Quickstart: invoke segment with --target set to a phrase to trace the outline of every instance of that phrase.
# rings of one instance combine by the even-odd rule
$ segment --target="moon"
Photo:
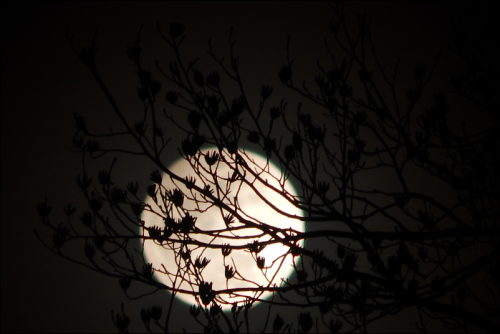
[[[174,232],[167,241],[143,239],[144,254],[147,262],[152,263],[156,280],[179,291],[174,294],[189,305],[200,305],[199,290],[200,281],[212,283],[212,289],[219,292],[215,300],[224,311],[230,308],[234,302],[240,305],[250,298],[266,299],[273,293],[259,288],[278,286],[294,271],[294,259],[289,247],[280,243],[261,244],[272,239],[254,225],[282,229],[276,233],[281,238],[303,232],[305,227],[301,219],[302,211],[292,204],[297,195],[292,185],[284,176],[280,169],[262,156],[247,150],[240,153],[248,169],[243,168],[234,162],[234,156],[223,150],[213,147],[198,152],[195,158],[190,158],[190,162],[182,158],[169,167],[170,171],[183,178],[191,178],[198,187],[203,188],[209,185],[213,195],[230,208],[236,208],[242,222],[224,209],[224,205],[215,205],[194,189],[188,189],[183,183],[173,180],[166,173],[162,175],[161,187],[156,184],[156,203],[149,195],[145,201],[146,206],[141,218],[144,222],[143,236],[150,236],[148,228],[155,226],[163,230],[167,213],[178,222],[188,214],[195,220],[195,227],[187,235],[181,232]],[[169,199],[175,188],[184,193],[182,206],[175,206]],[[240,246],[224,256],[222,246]],[[210,166],[204,156],[213,157],[218,153],[217,161]],[[255,242],[265,248],[251,251],[248,246]],[[226,279],[226,270],[234,272],[233,277]],[[295,242],[297,246],[303,246],[303,240]],[[210,261],[203,268],[204,258]],[[186,244],[181,243],[187,238],[190,242]],[[240,291],[251,287],[253,291]]]

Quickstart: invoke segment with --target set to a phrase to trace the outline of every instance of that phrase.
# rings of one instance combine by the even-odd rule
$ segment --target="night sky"
[[[155,26],[157,21],[166,30],[170,22],[182,22],[187,27],[184,54],[189,58],[202,57],[202,62],[215,68],[206,52],[209,37],[219,54],[228,56],[228,36],[232,25],[243,75],[250,86],[258,88],[263,84],[273,85],[276,92],[286,97],[287,90],[279,87],[278,69],[286,63],[285,47],[287,36],[291,36],[291,53],[300,76],[309,81],[314,79],[316,59],[326,58],[323,39],[330,36],[328,25],[332,15],[326,3],[314,1],[302,2],[109,2],[16,2],[2,2],[1,77],[1,270],[2,332],[117,332],[111,320],[111,310],[118,311],[122,302],[127,302],[117,281],[71,263],[52,254],[35,238],[34,229],[44,233],[35,206],[47,196],[54,211],[54,219],[63,220],[62,206],[70,202],[83,209],[74,177],[81,172],[80,155],[68,151],[74,131],[74,113],[85,116],[89,125],[104,129],[116,123],[115,115],[90,75],[73,52],[66,37],[66,24],[77,46],[86,46],[99,26],[97,65],[120,103],[130,109],[137,103],[135,69],[126,55],[126,47],[134,43],[139,26],[143,24],[144,53],[151,55],[151,62],[166,56],[167,48],[159,38]],[[452,12],[459,16],[464,8],[452,2],[370,2],[348,3],[347,12],[353,14],[365,11],[373,21],[373,32],[383,60],[390,65],[400,56],[403,62],[400,66],[410,74],[417,62],[431,63],[439,49],[443,50],[443,66],[437,73],[432,89],[449,92],[447,84],[452,71],[449,66],[456,60],[448,49],[452,44],[453,29],[450,18]],[[119,173],[132,179],[146,179],[152,169],[139,161],[118,165]],[[140,302],[125,303],[126,311],[132,318],[130,331],[143,331],[139,316]],[[383,321],[378,328],[383,331],[415,330],[412,324],[406,324],[404,315],[396,321]],[[186,307],[180,305],[172,329],[181,330],[191,320]],[[169,58],[162,63],[167,66]]]

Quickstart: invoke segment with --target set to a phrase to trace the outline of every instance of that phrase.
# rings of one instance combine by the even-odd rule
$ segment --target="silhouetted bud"
[[[310,114],[300,114],[299,117],[299,121],[306,127],[310,127],[312,125],[311,122],[311,118]]]
[[[206,153],[204,157],[206,162],[209,166],[216,164],[219,159],[219,154],[215,151],[211,152],[213,153]]]
[[[100,211],[103,206],[103,202],[101,198],[93,196],[91,200],[90,201],[89,205],[91,209],[95,212],[96,212]]]
[[[165,136],[164,135],[164,133],[162,129],[157,126],[154,126],[154,135],[161,137]]]
[[[148,196],[152,198],[156,198],[156,185],[154,184],[152,184],[147,186],[147,192]]]
[[[154,170],[150,175],[150,180],[157,184],[161,184],[162,180],[162,176],[158,170]]]
[[[297,280],[300,282],[302,282],[306,281],[307,277],[308,277],[308,273],[306,271],[302,270],[297,270],[296,272],[297,276]]]
[[[337,256],[341,259],[343,259],[344,258],[346,254],[346,251],[344,247],[345,246],[339,245],[337,247]]]
[[[159,81],[155,80],[154,80],[150,83],[149,88],[150,90],[152,95],[155,96],[161,89],[161,83]]]
[[[232,102],[231,109],[231,113],[234,115],[240,115],[243,111],[246,105],[246,100],[243,96],[239,96],[241,97],[235,98]]]
[[[193,79],[198,86],[203,87],[204,83],[204,79],[203,74],[199,71],[197,70],[193,70]]]
[[[160,227],[156,226],[151,226],[153,227],[148,227],[147,229],[150,237],[154,239],[158,240],[161,238],[161,234],[162,230]]]
[[[100,149],[100,144],[96,141],[92,140],[88,140],[90,141],[87,141],[86,148],[89,153],[92,153]]]
[[[194,264],[196,268],[201,269],[205,268],[211,260],[210,260],[205,257],[201,258],[201,256],[199,256],[195,259],[195,263]]]
[[[157,322],[161,317],[162,311],[162,307],[158,306],[153,306],[150,311],[152,319],[156,320]]]
[[[274,150],[276,145],[276,139],[274,138],[269,138],[269,137],[264,139],[264,149],[268,154]]]
[[[141,121],[141,122],[136,123],[134,126],[134,130],[137,134],[141,136],[145,134],[146,128],[144,122]]]
[[[191,305],[190,308],[190,312],[191,316],[195,317],[195,318],[199,315],[201,310],[200,307],[199,307],[195,305]]]
[[[261,88],[261,90],[260,94],[262,99],[264,100],[268,99],[271,95],[273,91],[272,87],[265,85],[264,84]]]
[[[313,325],[313,321],[311,316],[309,312],[303,313],[302,311],[299,316],[299,327],[301,328],[300,332],[302,333],[306,333],[311,329]]]
[[[185,30],[185,26],[177,22],[174,22],[169,25],[169,32],[172,37],[177,37],[181,35]]]
[[[138,97],[139,97],[141,101],[144,101],[148,99],[149,93],[147,88],[145,87],[139,87],[141,88],[137,88]]]
[[[258,256],[257,259],[257,265],[259,269],[263,269],[265,266],[265,257],[262,257]]]
[[[343,324],[338,320],[333,321],[333,319],[331,319],[328,325],[328,327],[331,333],[335,334],[339,333],[342,328]]]
[[[271,117],[273,120],[278,118],[279,116],[280,118],[281,113],[281,109],[278,107],[271,107],[270,112]]]
[[[214,190],[210,188],[212,187],[208,184],[204,186],[203,191],[202,191],[204,195],[209,196],[214,193]]]
[[[206,306],[210,304],[214,297],[214,293],[212,290],[212,282],[208,283],[208,282],[201,281],[199,287],[199,292],[202,303]]]
[[[193,230],[196,222],[196,218],[191,216],[188,212],[182,219],[181,222],[181,228],[184,233],[187,233]]]
[[[119,279],[119,283],[121,288],[125,291],[130,287],[131,283],[131,279],[127,277],[123,277]]]
[[[186,184],[185,182],[185,184],[187,189],[192,189],[195,185],[196,179],[195,181],[194,177],[185,177]]]
[[[169,200],[173,202],[173,204],[177,207],[182,207],[184,199],[184,194],[178,189],[174,189],[172,193],[170,194],[169,199]]]
[[[53,236],[53,242],[55,247],[58,248],[59,248],[65,243],[66,239],[66,235],[58,232],[55,232]]]
[[[153,277],[154,271],[152,263],[147,263],[143,265],[143,276],[147,279],[151,279]]]
[[[81,132],[87,133],[86,124],[84,119],[83,116],[77,116],[76,114],[74,115],[75,121],[75,128],[79,131],[83,131]]]
[[[276,314],[276,316],[273,322],[273,333],[279,333],[285,322],[284,321],[282,317],[278,314]]]
[[[64,212],[68,217],[74,214],[76,210],[76,207],[71,205],[72,204],[69,204],[64,206]]]
[[[224,257],[228,256],[232,252],[232,248],[228,245],[230,244],[226,244],[224,248],[223,246],[221,249],[222,254]]]
[[[83,138],[80,136],[76,137],[75,135],[72,140],[72,143],[76,148],[81,149],[83,144]]]
[[[198,112],[196,110],[192,110],[194,111],[189,112],[188,116],[188,120],[191,127],[195,130],[197,130],[202,120],[202,115]]]
[[[151,314],[149,310],[142,308],[141,311],[141,320],[148,326],[149,323],[151,319]]]
[[[251,252],[256,253],[260,253],[265,247],[265,245],[260,245],[258,241],[256,240],[255,239],[252,243],[248,244],[248,248],[250,251]]]
[[[115,324],[119,330],[120,333],[123,333],[128,332],[127,329],[130,323],[130,317],[124,314],[123,315],[119,314],[116,315],[116,320],[114,319]],[[123,303],[122,305],[122,310],[123,308]]]
[[[136,216],[140,216],[142,213],[144,209],[144,205],[141,203],[132,203],[131,206],[132,211]]]
[[[215,87],[216,87],[219,85],[220,79],[220,75],[217,73],[219,72],[211,72],[207,77],[207,81],[208,85]]]
[[[230,265],[226,265],[225,268],[225,275],[226,279],[231,279],[234,275],[235,271]]]
[[[96,249],[94,245],[87,243],[86,242],[84,249],[85,254],[87,258],[92,259],[96,252]]]
[[[220,313],[221,309],[221,307],[217,304],[214,302],[212,304],[210,308],[210,317],[215,317]]]
[[[111,178],[110,174],[106,171],[105,170],[101,170],[98,175],[98,180],[101,185],[106,185],[111,183]]]
[[[411,104],[415,103],[420,96],[420,94],[418,90],[415,90],[410,88],[410,89],[407,90],[407,98],[410,103]]]
[[[166,93],[166,99],[169,103],[174,104],[175,104],[178,98],[178,94],[177,93],[173,91],[170,91]]]
[[[279,77],[282,82],[288,82],[291,78],[292,73],[290,68],[288,66],[284,66],[280,69],[279,73]]]
[[[357,139],[355,141],[355,148],[360,152],[362,152],[366,146],[366,142],[365,140]]]
[[[227,142],[227,149],[228,153],[232,154],[236,154],[238,150],[238,146],[237,141]]]
[[[49,206],[47,202],[47,198],[45,198],[44,202],[40,202],[37,206],[37,211],[41,218],[43,218],[49,215],[51,211],[51,207]]]
[[[285,146],[284,153],[286,161],[288,162],[294,159],[295,157],[295,150],[294,146],[290,145],[286,145],[288,146]]]
[[[189,249],[185,249],[180,252],[181,258],[185,261],[189,260],[190,259],[191,251]]]
[[[357,262],[358,255],[357,254],[352,252],[348,252],[344,258],[343,261],[343,269],[350,271],[354,270],[356,262]]]
[[[97,248],[102,250],[103,248],[103,246],[106,241],[106,236],[101,234],[93,238],[93,241]]]
[[[322,181],[318,183],[318,191],[323,195],[324,195],[328,192],[329,188],[329,183]]]
[[[81,220],[85,226],[91,226],[93,222],[93,218],[91,212],[87,211],[85,212],[84,212],[81,218]]]
[[[91,184],[92,182],[91,178],[90,178],[85,174],[83,174],[83,175],[80,179],[80,175],[78,175],[76,181],[79,188],[83,190],[87,189]]]
[[[248,141],[250,141],[252,143],[258,143],[260,138],[259,133],[256,131],[251,131],[247,136]]]
[[[404,194],[396,194],[394,197],[395,201],[398,206],[398,207],[403,208],[406,204],[408,201],[408,197]]]
[[[217,120],[221,126],[223,126],[227,124],[233,117],[230,112],[224,111],[223,112],[219,114]]]
[[[138,61],[139,61],[140,54],[142,49],[141,48],[138,44],[133,45],[135,46],[129,47],[127,49],[127,54],[129,58],[137,62]]]
[[[186,156],[192,156],[196,154],[197,152],[197,148],[193,143],[191,140],[187,139],[185,140],[183,140],[181,144],[182,148],[183,151]]]
[[[225,215],[223,219],[226,226],[228,226],[234,222],[234,218],[232,214],[229,214]]]

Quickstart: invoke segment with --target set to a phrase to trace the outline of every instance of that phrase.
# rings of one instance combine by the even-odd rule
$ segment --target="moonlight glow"
[[[144,240],[144,250],[147,261],[153,264],[156,279],[169,287],[173,286],[188,293],[180,292],[176,295],[189,304],[197,304],[194,293],[198,293],[200,280],[195,277],[194,271],[199,271],[195,264],[197,257],[201,263],[204,258],[210,260],[199,276],[206,282],[212,282],[215,291],[239,288],[253,288],[279,286],[293,271],[293,257],[289,252],[289,248],[278,243],[268,244],[258,253],[252,252],[246,247],[235,249],[225,258],[222,253],[223,244],[238,245],[249,245],[255,241],[262,242],[270,240],[270,236],[264,236],[261,230],[251,227],[234,217],[227,227],[229,213],[220,206],[210,205],[200,193],[188,189],[181,183],[164,174],[162,178],[162,187],[156,186],[157,202],[148,196],[146,209],[142,216],[146,228],[156,226],[164,230],[167,214],[178,223],[188,214],[196,219],[195,229],[188,234],[188,241],[209,244],[211,248],[191,244],[183,245],[180,241],[187,237],[183,232],[175,232],[169,237],[177,242],[163,241],[161,245],[158,241]],[[235,164],[231,155],[224,151],[216,163],[210,166],[205,159],[205,154],[219,152],[215,147],[201,152],[189,162],[182,159],[172,165],[169,170],[183,178],[192,177],[198,187],[203,188],[209,184],[214,196],[232,208],[237,207],[237,211],[243,220],[262,226],[267,225],[281,230],[276,234],[281,238],[304,231],[304,223],[291,217],[300,217],[302,212],[291,203],[296,195],[289,181],[285,182],[280,170],[262,157],[248,151],[242,155],[248,168],[256,173],[257,178],[239,165]],[[270,296],[270,292],[235,292],[221,293],[216,301],[225,309],[229,308],[233,302],[243,302],[249,297],[265,298]],[[177,187],[184,195],[182,209],[165,200]],[[226,265],[235,270],[234,277],[227,280],[225,275]],[[265,258],[264,269],[259,269],[257,263],[257,257]],[[262,197],[261,199],[248,184],[256,188]],[[209,172],[217,170],[217,181]],[[144,235],[149,237],[149,232],[145,228]],[[241,176],[236,176],[235,168],[237,168]],[[184,253],[186,260],[177,255]],[[212,231],[209,236],[203,231]],[[275,188],[266,187],[265,182]],[[243,177],[248,183],[243,182]],[[186,255],[189,249],[190,255]]]

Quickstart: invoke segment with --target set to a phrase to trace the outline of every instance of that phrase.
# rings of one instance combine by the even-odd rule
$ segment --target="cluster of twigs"
[[[111,277],[116,277],[127,296],[131,282],[150,286],[153,292],[161,290],[196,296],[197,305],[191,306],[191,315],[208,331],[249,331],[250,307],[259,301],[269,305],[268,317],[258,329],[276,332],[322,330],[368,330],[371,323],[411,307],[418,311],[417,327],[425,332],[428,319],[437,319],[454,328],[498,331],[498,261],[499,197],[498,158],[500,154],[498,117],[493,116],[493,127],[482,132],[468,133],[465,127],[459,131],[449,124],[455,109],[442,94],[434,95],[434,102],[422,112],[422,98],[440,57],[429,67],[417,63],[413,76],[415,81],[402,97],[397,83],[398,65],[390,74],[378,59],[365,16],[360,16],[357,34],[349,30],[342,2],[331,4],[337,19],[330,24],[331,36],[327,42],[330,58],[328,64],[320,64],[314,85],[298,84],[290,54],[278,74],[280,81],[316,109],[311,115],[299,104],[295,109],[284,100],[273,104],[273,87],[262,86],[257,104],[245,89],[231,33],[229,59],[220,58],[210,45],[208,50],[219,70],[204,72],[181,55],[185,27],[173,22],[166,33],[158,26],[159,35],[172,49],[176,58],[165,70],[157,63],[158,80],[142,65],[140,35],[126,53],[135,65],[139,82],[138,95],[144,106],[139,122],[127,119],[96,69],[95,42],[88,48],[74,49],[105,95],[124,128],[124,132],[93,134],[81,116],[75,116],[74,149],[88,159],[115,152],[145,156],[156,165],[143,199],[138,182],[121,187],[112,182],[113,165],[97,174],[97,183],[85,171],[76,181],[90,208],[75,218],[75,207],[65,206],[67,222],[56,226],[50,218],[51,209],[46,200],[37,207],[43,223],[54,230],[53,244],[45,243],[54,253]],[[294,275],[262,286],[239,274],[238,263],[221,268],[221,280],[240,280],[250,283],[244,288],[215,290],[211,282],[203,280],[203,271],[211,259],[192,256],[193,250],[216,249],[224,259],[234,251],[249,251],[264,277],[271,266],[258,253],[275,242],[286,246],[286,257],[293,258]],[[475,112],[493,115],[498,108],[498,67],[467,56],[476,49],[462,34],[457,51],[466,58],[468,69],[451,81],[457,94],[474,102]],[[249,187],[259,195],[257,183],[280,195],[302,215],[290,214],[260,196],[270,209],[307,226],[306,231],[278,228],[271,222],[259,219],[238,204],[238,192],[229,192],[230,184]],[[172,125],[185,133],[178,152],[191,165],[190,177],[179,176],[168,167],[166,157],[175,149],[168,135]],[[172,310],[171,298],[163,315],[161,307],[144,308],[140,316],[148,330],[168,331]],[[143,255],[147,243],[172,251],[179,271],[153,266]],[[210,208],[217,208],[225,228],[207,231],[195,221]],[[215,238],[231,235],[242,229],[257,231],[237,244],[200,241],[196,234]],[[125,135],[135,140],[136,152],[127,147],[108,148],[96,141]],[[86,261],[79,260],[77,254],[64,252],[68,244],[82,243]],[[123,311],[112,318],[120,331],[126,331],[130,320]],[[249,149],[264,155],[269,163],[256,166],[245,152]],[[285,318],[280,306],[302,310],[295,320]],[[162,226],[151,225],[143,219],[145,211],[161,219]],[[155,273],[170,276],[171,285],[155,281]],[[271,161],[283,171],[277,176],[268,171]],[[299,192],[296,196],[285,189],[290,181]],[[167,92],[161,79],[176,88]],[[273,293],[272,299],[260,298],[265,291]],[[230,313],[221,312],[223,305],[232,305]],[[225,176],[217,173],[219,167],[229,170]],[[161,182],[167,178],[174,187],[168,188]],[[256,235],[267,238],[254,243]],[[227,92],[228,83],[237,89]],[[180,288],[186,281],[191,288]]]

